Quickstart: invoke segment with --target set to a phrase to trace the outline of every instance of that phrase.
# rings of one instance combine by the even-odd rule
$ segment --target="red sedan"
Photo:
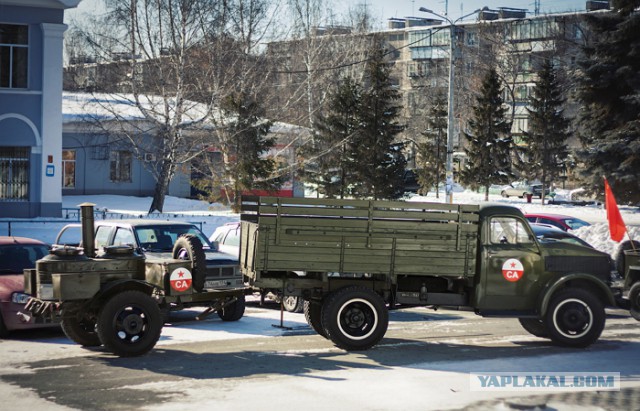
[[[525,214],[525,218],[531,223],[541,224],[553,226],[559,228],[564,231],[572,230],[591,225],[590,223],[575,217],[560,214],[540,213],[536,214],[532,213]]]
[[[23,270],[27,268],[34,268],[37,260],[47,255],[50,248],[44,243],[38,240],[20,237],[14,237],[0,236],[0,337],[5,338],[12,330],[60,326],[57,324],[45,323],[17,315],[19,311],[24,311],[23,308],[29,297],[24,291],[24,279]]]

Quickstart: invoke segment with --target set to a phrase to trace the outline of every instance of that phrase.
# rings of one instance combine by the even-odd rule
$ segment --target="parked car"
[[[209,238],[210,242],[218,242],[218,249],[223,252],[233,255],[237,258],[239,258],[240,237],[240,222],[230,222],[216,228],[213,233]]]
[[[529,213],[524,215],[530,223],[535,223],[549,225],[559,228],[564,231],[573,230],[592,224],[578,218],[566,215],[545,213],[539,213],[535,214]]]
[[[549,241],[556,241],[579,245],[587,247],[593,248],[590,244],[578,237],[560,229],[556,227],[543,224],[529,223],[533,231],[535,236],[542,242]]]
[[[239,259],[240,239],[240,222],[230,222],[216,228],[213,233],[209,238],[212,243],[217,242],[219,250],[235,256]],[[279,303],[282,302],[284,309],[290,312],[303,312],[304,299],[296,296],[286,296],[282,299],[282,293],[278,290],[260,290],[262,298],[266,297],[274,300]]]
[[[59,327],[59,325],[51,322],[45,322],[40,319],[17,314],[22,311],[30,295],[24,293],[24,269],[34,268],[37,260],[42,258],[49,253],[48,245],[38,240],[29,238],[0,236],[0,337],[7,337],[11,331],[25,329],[49,327]]]
[[[501,193],[502,197],[507,198],[513,196],[521,198],[525,198],[529,194],[533,194],[531,186],[529,183],[523,181],[519,181],[503,187]]]

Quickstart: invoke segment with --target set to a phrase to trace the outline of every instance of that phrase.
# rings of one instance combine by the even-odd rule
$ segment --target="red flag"
[[[622,240],[626,231],[626,227],[619,211],[615,198],[605,177],[604,181],[605,185],[605,203],[611,239],[617,242]]]

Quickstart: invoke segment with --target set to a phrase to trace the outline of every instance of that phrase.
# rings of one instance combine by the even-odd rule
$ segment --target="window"
[[[131,182],[131,170],[132,156],[131,152],[125,151],[111,151],[110,156],[110,181],[115,182]]]
[[[76,150],[62,150],[62,188],[75,188],[75,182],[76,160]]]
[[[533,243],[533,238],[526,228],[524,222],[518,219],[510,217],[499,217],[497,218],[492,218],[490,226],[490,239],[491,243],[500,244],[510,244]]]
[[[25,201],[29,199],[29,182],[30,166],[29,161],[30,149],[26,147],[0,147],[0,200]]]
[[[119,246],[122,245],[135,245],[136,244],[133,232],[128,229],[118,227],[116,231],[113,242],[113,245]]]
[[[95,245],[96,249],[100,249],[101,248],[109,245],[108,243],[110,234],[112,230],[110,226],[99,226],[96,231],[95,238]]]
[[[0,24],[0,88],[27,88],[28,68],[28,26],[24,25],[4,24]]]

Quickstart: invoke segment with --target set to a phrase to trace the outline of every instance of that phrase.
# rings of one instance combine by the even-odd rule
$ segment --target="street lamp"
[[[447,17],[439,14],[431,10],[420,6],[419,11],[431,14],[446,20],[450,25],[450,63],[449,74],[448,97],[448,112],[447,135],[447,148],[445,168],[446,176],[445,186],[446,194],[446,200],[449,204],[453,202],[453,194],[452,190],[453,186],[453,148],[454,116],[454,63],[455,41],[455,24],[459,21],[474,14],[481,12],[487,8],[478,9],[453,21]]]

